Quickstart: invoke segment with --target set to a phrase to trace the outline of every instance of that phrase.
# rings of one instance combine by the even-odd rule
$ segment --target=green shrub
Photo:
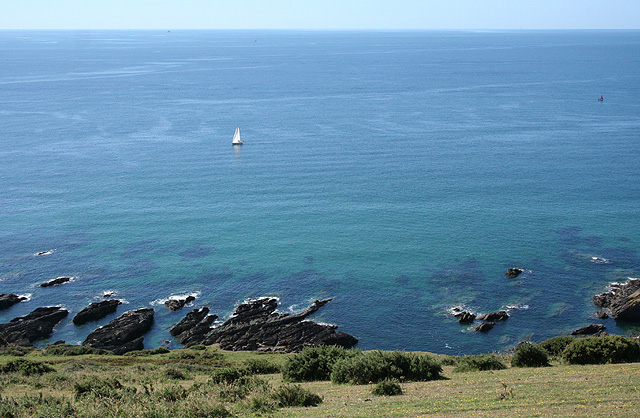
[[[149,354],[152,355],[165,354],[170,352],[171,351],[167,348],[163,346],[162,346],[157,347],[157,348],[149,350]]]
[[[340,360],[334,365],[331,375],[331,382],[338,383],[366,384],[370,382],[377,382],[387,379],[394,379],[424,381],[432,380],[441,378],[442,367],[438,361],[428,355],[396,351],[392,352],[375,351]]]
[[[486,370],[499,370],[506,369],[506,365],[494,354],[484,354],[480,355],[470,355],[459,358],[457,365],[453,372],[485,371]]]
[[[237,379],[229,383],[222,383],[218,384],[219,390],[219,397],[224,400],[234,402],[238,400],[246,398],[251,393],[262,393],[267,392],[270,386],[268,382],[254,376],[242,376]]]
[[[635,362],[640,361],[640,346],[636,340],[616,335],[606,335],[602,336],[576,339],[565,348],[562,354],[562,358],[571,364],[595,364],[614,363]]]
[[[53,345],[49,345],[44,351],[43,355],[54,356],[76,356],[89,354],[100,355],[111,355],[114,353],[107,350],[94,348],[80,345],[62,344],[57,344]]]
[[[280,372],[280,367],[276,364],[274,364],[265,359],[250,359],[245,362],[245,368],[249,374],[270,374]]]
[[[135,388],[125,388],[116,378],[103,378],[105,379],[96,378],[83,380],[74,384],[74,390],[75,398],[78,399],[91,395],[95,397],[118,399],[121,399],[124,393],[129,392],[135,393]]]
[[[183,380],[187,379],[187,375],[181,370],[178,368],[174,366],[167,368],[164,373],[168,378],[176,380]]]
[[[537,344],[526,342],[518,345],[514,353],[511,364],[514,367],[543,367],[549,365],[547,352]]]
[[[288,359],[283,369],[283,375],[284,379],[292,382],[313,381],[329,380],[334,364],[341,359],[350,358],[360,354],[360,351],[350,350],[346,350],[342,347],[336,346],[317,346],[303,349],[301,352]]]
[[[186,398],[188,394],[187,390],[181,386],[177,385],[171,385],[160,388],[154,391],[154,395],[157,399],[168,402],[176,402]]]
[[[24,359],[17,359],[11,361],[0,367],[0,373],[19,373],[25,376],[37,375],[41,375],[45,373],[53,372],[55,370],[44,363],[32,361]]]
[[[280,407],[303,407],[316,406],[322,402],[322,398],[318,395],[313,393],[299,385],[290,384],[288,385],[283,385],[273,390],[270,396],[276,403]]]
[[[396,381],[386,379],[376,384],[372,391],[372,394],[378,396],[394,396],[402,394],[402,388]]]
[[[238,380],[242,377],[247,375],[249,373],[245,368],[231,367],[215,369],[211,375],[211,378],[214,383],[232,383]]]
[[[206,346],[202,344],[195,344],[197,345],[190,346],[189,349],[194,350],[206,350]]]
[[[0,355],[19,356],[23,356],[29,353],[35,349],[35,348],[30,346],[26,347],[22,346],[16,346],[11,345],[4,347],[0,348]]]
[[[557,357],[561,356],[565,348],[571,343],[577,339],[575,337],[567,336],[559,336],[545,340],[540,343],[540,347],[544,349],[552,357]]]

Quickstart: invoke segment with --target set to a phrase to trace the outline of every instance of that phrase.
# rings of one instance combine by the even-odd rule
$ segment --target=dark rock
[[[40,284],[41,287],[48,287],[65,283],[71,280],[71,277],[58,277],[56,278],[51,280],[47,282]]]
[[[144,308],[133,311],[126,312],[106,325],[95,330],[84,340],[83,345],[95,348],[103,349],[112,351],[116,354],[123,354],[130,351],[143,349],[143,335],[150,329],[153,322],[154,313],[153,309]]]
[[[487,332],[491,330],[495,325],[495,322],[484,322],[474,328],[475,331],[480,332]]]
[[[89,306],[81,310],[73,319],[74,324],[79,325],[83,324],[90,321],[95,321],[101,319],[107,315],[116,311],[117,307],[122,303],[120,300],[113,299],[104,301],[91,303]]]
[[[509,268],[505,274],[505,275],[510,278],[515,278],[519,276],[523,271],[523,269],[515,268]]]
[[[176,337],[180,343],[188,347],[196,344],[200,344],[211,330],[211,326],[218,317],[215,315],[209,315],[209,308],[203,307],[199,309],[195,309],[187,314],[187,315],[170,330],[170,334]]]
[[[68,311],[59,307],[40,307],[25,316],[14,318],[9,323],[0,324],[0,334],[2,334],[8,343],[25,346],[30,345],[33,341],[50,336],[55,325],[68,315]]]
[[[471,312],[463,311],[454,314],[460,324],[471,324],[476,318],[476,314],[475,314]]]
[[[170,310],[175,311],[181,309],[187,304],[195,300],[195,297],[190,295],[185,299],[170,299],[165,302],[165,304]]]
[[[625,284],[612,283],[608,291],[593,297],[595,305],[602,309],[616,319],[631,321],[640,321],[640,279],[629,279]]]
[[[275,312],[278,304],[276,298],[263,298],[243,303],[238,306],[232,316],[226,322],[212,329],[201,340],[191,339],[188,344],[220,344],[221,348],[226,350],[273,351],[281,351],[290,352],[299,351],[306,346],[329,345],[337,344],[346,347],[352,347],[358,342],[356,338],[344,333],[337,333],[335,325],[319,324],[305,319],[310,315],[332,300],[315,301],[307,310],[297,314],[284,314]]]
[[[601,319],[607,319],[609,318],[609,314],[604,310],[599,310],[596,314],[597,317]]]
[[[502,321],[508,319],[509,317],[508,313],[505,311],[500,311],[496,312],[490,313],[483,315],[479,316],[476,318],[480,320],[491,321]]]
[[[7,309],[15,304],[27,299],[26,297],[21,297],[14,294],[0,294],[0,310],[2,310]]]
[[[607,334],[603,331],[607,328],[601,324],[591,324],[580,328],[572,332],[571,335],[582,335],[597,336]]]

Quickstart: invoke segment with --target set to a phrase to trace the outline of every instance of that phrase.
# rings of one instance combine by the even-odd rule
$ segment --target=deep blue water
[[[604,323],[610,332],[623,334],[633,327],[595,319],[591,297],[612,282],[640,275],[640,32],[456,32],[100,31],[3,31],[0,40],[0,293],[29,294],[31,299],[0,313],[0,323],[44,305],[61,304],[72,312],[44,343],[62,339],[74,343],[128,309],[155,306],[157,321],[145,341],[152,348],[169,338],[168,329],[189,311],[171,312],[159,302],[168,297],[196,293],[195,307],[206,305],[223,318],[243,299],[268,295],[281,297],[282,311],[302,309],[315,298],[334,297],[313,319],[338,324],[339,330],[358,336],[361,348],[427,350],[442,353],[476,353],[508,348],[525,337],[538,341],[596,321]],[[483,313],[511,306],[511,318],[482,336],[457,323],[447,310],[460,304]],[[109,289],[129,303],[98,323],[75,327],[72,316]],[[53,288],[39,288],[38,283],[63,275],[75,276],[72,282]],[[233,150],[231,137],[239,124],[245,145]],[[516,280],[503,276],[509,266],[527,270]],[[52,254],[34,257],[34,253],[54,249]]]

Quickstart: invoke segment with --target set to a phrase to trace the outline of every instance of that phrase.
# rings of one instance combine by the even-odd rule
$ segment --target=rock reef
[[[188,347],[202,342],[207,334],[211,331],[211,326],[218,317],[217,315],[209,315],[209,308],[205,307],[192,310],[179,322],[170,330],[170,334],[176,337],[180,343]]]
[[[104,301],[91,303],[90,305],[80,311],[73,319],[73,323],[77,325],[81,325],[87,322],[101,319],[107,315],[116,311],[117,307],[122,303],[120,300],[114,299]]]
[[[337,325],[320,324],[307,320],[308,316],[315,312],[331,300],[314,301],[310,307],[298,314],[285,314],[276,312],[278,302],[276,298],[262,298],[240,304],[228,320],[204,334],[201,331],[208,327],[212,320],[205,322],[207,313],[193,311],[189,314],[192,321],[202,318],[196,325],[198,332],[193,332],[189,335],[190,339],[186,340],[186,345],[201,344],[209,345],[218,343],[222,349],[236,351],[273,351],[296,352],[308,346],[327,345],[339,345],[345,347],[353,347],[358,341],[355,337],[341,332],[336,332]],[[183,331],[183,327],[175,328],[181,325],[186,325],[187,317],[172,329],[172,334],[181,336],[190,329]]]
[[[154,309],[144,308],[133,311],[129,311],[123,314],[106,325],[97,329],[87,336],[82,345],[111,351],[115,354],[122,354],[131,351],[144,349],[143,341],[144,339],[143,335],[150,329],[153,322]]]
[[[67,277],[65,276],[63,277],[58,277],[49,281],[40,284],[40,287],[48,287],[62,284],[67,282],[71,280],[71,277]]]
[[[524,270],[519,268],[510,268],[506,271],[505,275],[510,278],[515,278],[519,276]]]
[[[51,335],[54,327],[64,318],[68,315],[68,311],[59,307],[40,307],[25,316],[13,318],[9,323],[0,324],[0,332],[8,343],[24,346],[30,345],[35,340],[46,338]]]
[[[27,299],[26,297],[22,297],[14,294],[0,294],[0,310],[4,310],[7,309],[15,304],[16,304]]]
[[[602,309],[602,314],[606,314],[618,320],[633,321],[640,321],[640,279],[630,279],[625,283],[612,283],[608,291],[593,297],[593,300],[596,306]]]
[[[187,304],[195,300],[196,299],[194,296],[190,295],[185,298],[181,299],[170,299],[168,300],[164,303],[170,310],[175,311],[181,309]]]

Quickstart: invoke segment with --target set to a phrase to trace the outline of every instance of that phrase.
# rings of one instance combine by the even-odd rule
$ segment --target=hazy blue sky
[[[181,29],[279,28],[326,29],[598,29],[640,29],[640,0],[320,0],[77,0],[0,0],[0,29]]]

